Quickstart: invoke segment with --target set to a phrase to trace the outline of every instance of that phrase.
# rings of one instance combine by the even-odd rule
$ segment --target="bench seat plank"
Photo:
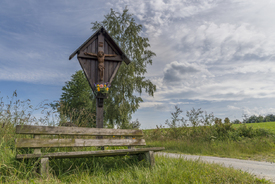
[[[131,155],[148,152],[149,151],[160,151],[166,149],[163,147],[151,147],[149,148],[140,148],[130,149],[110,150],[91,151],[73,152],[57,152],[53,153],[35,154],[20,154],[15,157],[18,159],[37,158],[75,158],[80,157],[103,156],[127,155]]]
[[[16,128],[16,133],[19,134],[26,134],[47,135],[70,135],[99,136],[127,136],[140,137],[144,136],[142,130],[119,129],[92,128],[76,127],[68,127],[56,126],[58,127],[50,126],[43,126],[23,125],[17,125]]]
[[[146,144],[144,139],[71,139],[35,139],[20,138],[16,139],[16,148],[41,148],[45,147],[49,148],[54,147],[81,147],[102,146],[145,146]]]

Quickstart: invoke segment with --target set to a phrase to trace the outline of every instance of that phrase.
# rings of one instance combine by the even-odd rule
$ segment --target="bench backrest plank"
[[[91,128],[75,127],[65,127],[57,126],[59,127],[49,126],[42,126],[22,125],[17,125],[16,128],[16,133],[19,134],[24,134],[45,135],[72,135],[93,136],[127,136],[140,137],[144,136],[142,130],[138,130],[120,129]]]
[[[130,146],[128,145],[135,146],[142,146],[146,145],[145,140],[143,139],[33,139],[19,138],[17,139],[16,140],[16,148],[32,148],[53,147],[80,147],[101,146]]]

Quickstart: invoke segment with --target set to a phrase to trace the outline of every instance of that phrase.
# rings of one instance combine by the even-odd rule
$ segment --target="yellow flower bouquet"
[[[96,92],[97,96],[99,94],[104,94],[104,95],[108,93],[109,91],[110,85],[107,84],[109,83],[104,83],[102,84],[94,84],[96,88]]]

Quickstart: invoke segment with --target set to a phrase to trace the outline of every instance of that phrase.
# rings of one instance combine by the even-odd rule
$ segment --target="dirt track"
[[[171,157],[175,158],[179,158],[180,157],[194,160],[199,159],[206,162],[212,163],[216,163],[221,164],[226,167],[232,167],[236,169],[240,169],[248,172],[255,175],[260,178],[264,178],[273,182],[275,182],[275,163],[265,162],[254,161],[235,159],[229,158],[225,158],[206,156],[186,155],[182,154],[178,154],[161,152],[157,152],[156,154],[159,155]]]

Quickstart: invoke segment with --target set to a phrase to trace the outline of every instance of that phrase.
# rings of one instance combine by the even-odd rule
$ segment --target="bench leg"
[[[155,165],[154,152],[155,151],[150,151],[145,153],[146,159],[150,164],[151,168],[152,167]]]
[[[130,137],[126,136],[125,139],[132,139],[132,137]],[[132,146],[128,146],[128,150],[129,149],[135,148]]]
[[[40,174],[43,176],[47,176],[49,173],[49,158],[41,158],[41,165]]]

